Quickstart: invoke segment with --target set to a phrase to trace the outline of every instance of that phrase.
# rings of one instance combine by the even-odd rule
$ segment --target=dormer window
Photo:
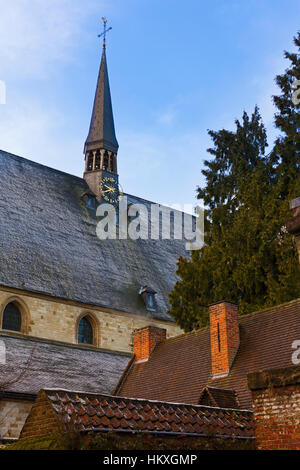
[[[148,292],[147,296],[147,300],[146,304],[147,308],[151,310],[152,309],[154,309],[154,294],[151,293],[150,295]]]
[[[152,311],[156,311],[156,306],[157,308],[156,301],[156,297],[155,299],[156,292],[152,288],[148,286],[143,286],[145,287],[141,287],[139,293],[142,297],[146,306],[147,310]]]
[[[92,211],[96,210],[97,206],[97,200],[95,195],[88,190],[89,191],[85,191],[81,196],[81,199],[84,201],[86,208],[92,210]]]

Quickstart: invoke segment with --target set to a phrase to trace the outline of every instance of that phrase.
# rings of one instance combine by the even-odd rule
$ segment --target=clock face
[[[122,196],[122,190],[119,184],[118,183],[117,179],[112,176],[107,176],[102,179],[100,183],[100,192],[103,199],[111,204],[117,203],[121,198]]]

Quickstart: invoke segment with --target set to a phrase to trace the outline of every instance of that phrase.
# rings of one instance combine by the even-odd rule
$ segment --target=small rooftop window
[[[156,311],[157,306],[156,301],[155,294],[156,296],[156,291],[155,291],[150,287],[148,286],[144,286],[140,288],[139,293],[142,297],[146,306],[147,310],[152,311]]]
[[[96,210],[97,206],[97,200],[95,194],[93,194],[90,190],[86,190],[81,196],[81,199],[84,201],[86,208],[92,210]]]

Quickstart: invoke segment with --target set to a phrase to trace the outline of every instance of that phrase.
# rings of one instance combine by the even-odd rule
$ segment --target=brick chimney
[[[286,225],[286,227],[289,233],[294,235],[297,249],[298,250],[299,258],[299,263],[300,261],[300,197],[297,197],[297,198],[291,201],[290,204],[290,208],[292,212],[293,216],[293,218],[288,221]]]
[[[230,302],[220,301],[209,306],[210,322],[210,336],[211,352],[212,372],[212,376],[217,378],[228,375],[229,371],[238,349],[240,340],[239,330],[238,311],[238,306]]]
[[[148,360],[153,350],[158,343],[166,339],[166,330],[164,329],[152,326],[148,326],[134,331],[134,346],[135,362],[143,362]]]

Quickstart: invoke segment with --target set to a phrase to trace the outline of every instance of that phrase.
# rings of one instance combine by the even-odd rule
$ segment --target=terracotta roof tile
[[[120,396],[127,396],[152,400],[198,404],[204,387],[227,390],[227,394],[214,391],[214,398],[218,406],[226,407],[234,405],[233,390],[237,394],[235,407],[250,409],[252,405],[251,395],[247,382],[247,374],[259,370],[292,366],[291,346],[294,340],[300,339],[300,298],[290,302],[254,313],[240,317],[240,347],[228,376],[224,378],[212,379],[211,374],[211,365],[209,327],[168,339],[158,344],[147,362],[133,365],[129,373],[117,393]]]
[[[246,411],[216,408],[199,405],[187,405],[136,399],[122,398],[104,395],[80,393],[65,391],[41,390],[40,394],[45,393],[59,420],[71,421],[83,430],[103,429],[118,430],[153,431],[182,433],[186,434],[193,433],[204,435],[219,435],[234,436],[238,435],[244,438],[255,436],[251,411]]]

